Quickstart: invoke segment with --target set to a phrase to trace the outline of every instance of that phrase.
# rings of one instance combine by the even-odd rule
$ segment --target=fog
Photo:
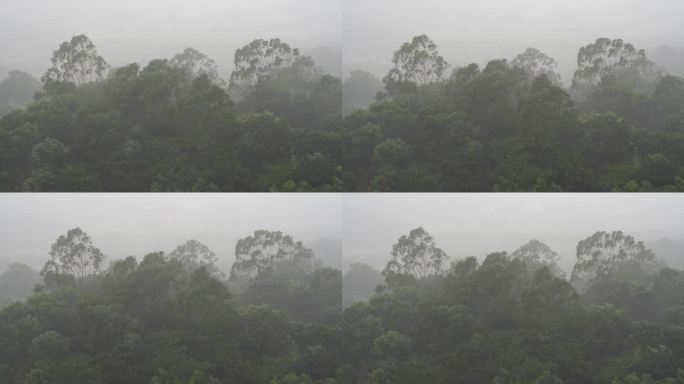
[[[344,226],[343,266],[347,266],[354,262],[363,262],[381,270],[389,258],[392,246],[399,237],[420,226],[433,235],[437,243],[453,260],[467,256],[483,257],[492,252],[513,251],[531,239],[536,239],[544,242],[561,255],[560,265],[569,273],[575,261],[575,249],[577,242],[600,230],[609,231],[620,230],[646,243],[663,239],[680,240],[684,239],[681,221],[684,216],[684,196],[672,194],[493,194],[414,194],[346,195],[344,199]]]
[[[540,49],[559,61],[559,69],[566,83],[570,80],[575,67],[578,48],[600,37],[622,38],[646,50],[667,46],[684,48],[684,2],[677,0],[572,0],[494,0],[466,1],[431,0],[344,0],[343,53],[345,71],[362,68],[368,69],[379,75],[384,74],[391,64],[392,52],[416,35],[425,33],[433,39],[446,59],[454,66],[476,63],[483,64],[492,59],[505,58],[511,59],[530,46]]]
[[[529,46],[538,47],[558,60],[560,71],[567,84],[574,72],[577,49],[600,36],[624,38],[649,51],[652,57],[672,72],[684,74],[684,30],[680,27],[684,22],[684,3],[678,0],[575,0],[485,0],[474,2],[439,0],[199,0],[191,2],[176,0],[117,1],[93,0],[87,2],[79,0],[3,0],[0,5],[0,79],[8,70],[21,69],[39,77],[49,65],[50,56],[60,43],[77,34],[85,33],[96,43],[101,54],[114,66],[135,62],[146,64],[150,59],[170,57],[190,45],[217,60],[221,75],[227,78],[231,70],[234,51],[255,38],[280,37],[314,56],[330,71],[334,71],[341,45],[344,73],[361,68],[382,76],[390,66],[392,52],[414,35],[426,33],[438,44],[442,53],[454,67],[474,62],[482,64],[494,58],[512,58]]]
[[[189,239],[200,240],[217,253],[221,269],[229,270],[234,258],[235,242],[257,229],[280,230],[306,243],[324,239],[342,239],[343,268],[360,261],[382,270],[390,255],[392,245],[402,235],[419,226],[428,231],[453,260],[467,256],[483,257],[492,252],[513,250],[531,239],[544,241],[561,255],[561,266],[569,272],[574,264],[576,243],[599,230],[621,230],[648,244],[666,239],[677,255],[684,239],[681,220],[684,215],[684,196],[677,194],[202,194],[5,194],[0,197],[0,229],[3,239],[0,249],[0,267],[18,261],[39,269],[48,258],[50,245],[69,229],[79,226],[93,237],[95,243],[111,260],[131,255],[141,257],[150,251],[169,251]]]
[[[0,198],[0,231],[2,238],[0,249],[0,271],[10,262],[21,262],[38,269],[48,260],[50,245],[61,235],[78,226],[90,235],[109,260],[133,255],[140,258],[149,252],[168,251],[190,239],[200,240],[217,254],[220,268],[228,271],[234,260],[234,248],[238,239],[248,236],[258,229],[279,230],[292,235],[295,239],[306,242],[326,238],[340,238],[342,201],[339,195],[309,194],[284,195],[276,194],[74,194],[3,194]]]
[[[80,0],[3,0],[0,4],[0,61],[1,78],[8,70],[21,69],[40,77],[48,67],[51,54],[61,42],[82,33],[90,37],[97,46],[100,53],[111,65],[118,66],[133,62],[146,64],[150,59],[171,57],[190,45],[216,60],[222,75],[227,77],[232,69],[232,61],[235,50],[258,38],[280,37],[305,51],[324,46],[339,47],[341,30],[341,4],[339,0],[208,0],[185,1],[179,0],[121,0],[117,1],[97,0],[84,1]]]

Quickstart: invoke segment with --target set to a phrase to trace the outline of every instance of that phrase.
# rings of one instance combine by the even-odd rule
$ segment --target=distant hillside
[[[342,241],[339,239],[333,239],[322,238],[306,243],[305,246],[313,250],[315,257],[319,260],[326,266],[336,268],[341,268],[342,262]]]
[[[29,104],[33,99],[34,94],[42,89],[42,83],[27,73],[20,71],[10,71],[5,79],[0,82],[0,116],[8,113],[13,110],[22,108]]]
[[[341,51],[340,47],[321,46],[304,52],[304,55],[311,56],[317,65],[321,67],[325,73],[335,76],[340,76],[342,71],[341,58]]]
[[[660,240],[646,243],[647,247],[654,251],[657,257],[664,261],[671,266],[679,269],[684,268],[684,238],[672,239],[668,238],[664,238]]]
[[[684,76],[684,47],[678,47],[665,46],[650,50],[647,53],[648,57],[662,67],[668,72],[674,75]]]

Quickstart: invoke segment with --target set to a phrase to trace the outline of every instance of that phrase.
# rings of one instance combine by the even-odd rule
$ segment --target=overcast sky
[[[381,269],[389,258],[392,244],[402,235],[422,225],[453,259],[471,255],[481,257],[496,251],[511,251],[531,239],[543,240],[563,257],[562,266],[569,270],[574,263],[576,242],[600,230],[620,230],[646,242],[666,238],[683,240],[684,195],[680,194],[0,194],[0,234],[0,264],[22,261],[38,269],[47,260],[50,245],[69,229],[79,226],[92,236],[97,246],[112,259],[133,255],[140,257],[149,252],[170,250],[189,239],[201,240],[218,254],[221,268],[228,270],[233,261],[235,244],[238,239],[250,235],[257,229],[281,230],[306,243],[321,238],[342,239],[343,268],[354,262],[364,262]]]
[[[566,81],[574,69],[578,49],[599,37],[623,38],[645,48],[655,48],[663,45],[684,46],[684,1],[680,0],[485,0],[469,1],[433,0],[344,0],[343,47],[346,69],[365,67],[381,73],[389,66],[393,51],[416,35],[425,33],[433,39],[449,62],[455,65],[462,65],[474,62],[482,64],[494,58],[512,58],[529,46],[537,47],[557,59]]]
[[[254,39],[278,37],[303,48],[314,48],[318,46],[340,46],[341,24],[341,0],[86,0],[1,0],[0,8],[0,68],[28,70],[33,73],[40,73],[48,67],[51,54],[61,42],[81,33],[88,35],[96,44],[102,56],[115,66],[135,62],[146,64],[151,59],[169,57],[189,46],[199,49],[217,61],[224,76],[232,67],[232,60],[235,50]]]
[[[609,231],[620,230],[646,242],[665,238],[676,239],[684,238],[682,223],[684,216],[684,194],[502,194],[488,193],[481,194],[347,194],[344,198],[344,222],[343,265],[347,266],[353,262],[364,262],[381,269],[390,257],[392,244],[401,236],[420,226],[433,235],[439,246],[454,259],[470,256],[481,257],[496,251],[512,251],[533,238],[547,243],[561,255],[563,267],[569,271],[574,264],[576,243],[600,230]]]
[[[49,65],[50,56],[60,43],[81,32],[90,36],[106,59],[115,66],[132,62],[147,63],[150,59],[169,57],[188,46],[197,48],[216,60],[223,76],[227,77],[232,68],[234,50],[257,38],[280,37],[305,50],[323,46],[342,46],[345,71],[364,68],[382,76],[389,67],[393,51],[413,36],[424,33],[433,38],[448,61],[455,66],[476,62],[482,64],[494,58],[511,58],[529,46],[537,47],[557,59],[566,83],[574,70],[577,50],[598,37],[623,38],[647,49],[665,46],[684,47],[684,0],[488,0],[466,1],[441,0],[82,0],[1,0],[0,7],[0,70],[22,69],[40,76]],[[684,58],[683,50],[672,61]]]
[[[248,236],[258,229],[279,230],[293,235],[296,240],[310,241],[322,238],[340,238],[342,213],[341,196],[328,194],[82,194],[0,194],[0,232],[2,236],[0,243],[0,271],[9,263],[19,261],[40,269],[49,256],[50,245],[61,235],[78,226],[93,237],[95,244],[111,259],[133,255],[139,257],[153,251],[169,251],[189,239],[195,239],[204,243],[218,255],[221,268],[228,269],[234,260],[234,248],[238,239]]]

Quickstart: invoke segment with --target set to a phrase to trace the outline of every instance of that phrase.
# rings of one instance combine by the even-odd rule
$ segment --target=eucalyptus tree
[[[555,276],[564,277],[564,273],[558,264],[560,258],[558,254],[546,244],[540,241],[535,239],[521,246],[513,252],[511,254],[512,259],[517,259],[522,261],[532,270],[537,270],[546,266]]]
[[[383,80],[388,88],[399,83],[413,83],[420,86],[439,81],[443,79],[445,72],[449,65],[445,59],[439,53],[436,44],[426,35],[420,35],[414,37],[410,42],[403,43],[400,49],[394,52],[392,61],[394,66],[385,77]]]
[[[296,241],[290,236],[278,231],[256,230],[253,235],[239,240],[236,245],[235,250],[235,256],[236,260],[231,269],[231,279],[250,278],[256,277],[260,273],[269,270],[280,263],[292,262],[306,267],[312,265],[313,261],[313,252],[304,246],[302,242]]]
[[[655,272],[658,265],[655,254],[640,241],[635,240],[632,236],[627,235],[620,231],[608,232],[600,231],[577,243],[577,261],[572,271],[571,282],[581,290],[589,287],[604,278],[613,276],[623,279],[641,278],[645,274],[650,274]]]
[[[531,80],[541,75],[545,75],[556,85],[561,85],[561,77],[557,72],[558,63],[554,59],[535,48],[527,48],[524,52],[518,55],[511,61],[511,66],[521,68],[524,72]]]
[[[80,228],[78,227],[68,231],[66,235],[62,235],[52,244],[50,252],[50,260],[46,263],[41,271],[41,275],[52,274],[62,274],[73,275],[75,278],[80,279],[97,273],[105,257],[101,250],[94,245],[91,237]]]
[[[435,241],[432,236],[421,227],[412,230],[408,235],[402,235],[397,242],[393,246],[391,253],[392,257],[382,272],[386,277],[390,275],[410,275],[416,278],[425,278],[443,273],[443,268],[448,256],[442,249],[437,246]]]
[[[255,40],[236,51],[234,57],[234,64],[235,68],[230,77],[230,86],[240,92],[245,92],[253,88],[260,80],[273,74],[279,70],[292,66],[301,56],[299,49],[293,48],[285,42],[276,38],[268,40],[260,39]]]
[[[580,48],[577,58],[578,67],[574,74],[572,85],[573,90],[586,92],[597,86],[605,79],[611,77],[619,77],[621,81],[629,81],[638,86],[643,86],[647,83],[655,84],[663,74],[654,63],[648,59],[643,49],[638,50],[634,45],[620,39],[598,38],[595,42]]]
[[[168,254],[169,259],[178,259],[189,272],[202,268],[206,269],[212,277],[223,278],[223,274],[216,265],[218,259],[215,253],[208,247],[204,244],[196,240],[191,239],[175,248],[175,249]]]
[[[168,62],[171,66],[182,69],[186,77],[191,80],[196,78],[202,75],[206,75],[214,84],[224,85],[224,82],[218,74],[218,68],[216,62],[203,53],[193,48],[187,48],[182,52],[177,54]]]
[[[44,83],[63,82],[71,82],[78,86],[88,83],[103,80],[109,66],[103,57],[99,55],[95,45],[86,35],[76,35],[71,40],[61,43],[58,49],[54,51],[51,60],[52,66],[44,75],[41,79]]]

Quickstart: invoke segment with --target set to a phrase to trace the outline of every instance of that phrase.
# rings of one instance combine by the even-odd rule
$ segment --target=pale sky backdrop
[[[146,64],[150,59],[169,57],[189,46],[199,49],[217,61],[222,76],[227,77],[231,71],[234,51],[255,38],[280,37],[307,52],[322,47],[332,47],[339,52],[341,46],[344,72],[356,69],[367,69],[381,76],[390,68],[392,52],[413,36],[424,33],[433,38],[448,61],[456,66],[475,62],[481,64],[496,58],[511,58],[529,46],[537,47],[557,59],[565,82],[569,81],[575,66],[577,50],[598,37],[624,38],[642,48],[684,73],[684,1],[678,0],[315,0],[1,0],[0,9],[0,78],[10,69],[21,69],[38,76],[48,67],[51,54],[60,43],[83,32],[95,42],[103,56],[114,66],[135,62]],[[674,51],[652,51],[670,46]],[[327,60],[335,60],[333,53],[327,51]]]
[[[324,238],[340,239],[342,208],[341,195],[325,194],[155,194],[151,193],[135,194],[20,194],[0,194],[0,232],[2,236],[0,243],[0,271],[10,262],[22,262],[39,269],[49,258],[50,245],[61,235],[73,228],[80,227],[92,237],[96,245],[112,260],[132,255],[140,258],[150,252],[171,250],[190,239],[200,240],[217,254],[220,267],[228,271],[234,260],[234,248],[238,239],[248,236],[258,229],[279,230],[292,235],[297,240],[306,242]]]
[[[561,255],[561,265],[569,273],[575,261],[577,242],[600,230],[607,231],[621,230],[647,243],[664,239],[684,240],[684,194],[498,194],[494,193],[456,194],[348,194],[344,196],[343,253],[343,267],[353,262],[364,262],[382,270],[390,256],[392,245],[401,236],[420,226],[433,235],[438,245],[454,260],[467,256],[483,257],[492,252],[513,251],[531,239],[537,239],[546,243]]]
[[[455,66],[473,62],[484,64],[491,59],[504,58],[511,59],[528,47],[535,47],[556,58],[565,81],[569,81],[576,64],[577,49],[599,37],[622,38],[646,49],[668,46],[684,48],[684,1],[680,0],[479,0],[475,1],[447,0],[343,0],[343,54],[345,69],[368,68],[380,74],[389,69],[392,54],[401,44],[416,35],[425,33],[433,39],[447,60]]]
[[[576,243],[599,230],[621,230],[647,243],[664,239],[677,240],[675,253],[684,248],[684,194],[426,194],[0,194],[0,271],[9,263],[19,261],[39,269],[48,258],[50,245],[69,229],[79,226],[92,236],[97,246],[111,259],[133,255],[139,257],[154,251],[169,251],[189,239],[198,239],[215,251],[224,270],[229,270],[234,258],[234,247],[237,240],[251,234],[257,229],[281,230],[304,242],[326,239],[342,239],[343,268],[354,262],[363,262],[381,269],[390,257],[391,248],[400,236],[419,226],[430,232],[452,260],[468,256],[483,257],[492,252],[513,250],[533,238],[545,242],[561,255],[563,268],[569,271],[574,263]]]
[[[146,64],[150,59],[171,57],[190,45],[217,60],[222,76],[227,77],[232,68],[232,61],[235,50],[258,38],[279,37],[303,49],[311,49],[321,46],[341,46],[341,0],[94,0],[1,0],[0,8],[0,70],[22,69],[38,75],[48,67],[51,54],[61,42],[83,32],[95,42],[101,55],[114,66],[135,62]]]

